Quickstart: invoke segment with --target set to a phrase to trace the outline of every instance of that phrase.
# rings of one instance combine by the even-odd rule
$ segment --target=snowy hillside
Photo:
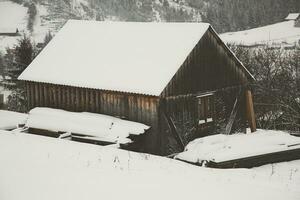
[[[27,13],[27,8],[23,6],[13,2],[9,1],[0,1],[0,33],[7,32],[15,32],[17,28],[20,32],[27,30],[27,22],[28,18]],[[12,47],[17,41],[19,37],[4,36],[0,35],[0,51],[2,51],[7,47]]]
[[[295,161],[288,164],[284,163],[250,170],[244,169],[220,170],[196,167],[179,161],[151,155],[132,152],[116,149],[39,136],[1,131],[0,136],[0,199],[11,200],[24,199],[37,200],[42,199],[46,200],[61,199],[133,199],[200,199],[218,200],[223,199],[238,200],[242,199],[247,200],[254,200],[278,199],[295,200],[299,199],[299,161]]]
[[[43,42],[45,36],[48,31],[54,34],[70,19],[100,20],[119,21],[201,21],[201,15],[200,11],[187,5],[183,0],[179,3],[171,0],[155,0],[157,1],[139,0],[119,2],[115,0],[111,1],[75,0],[67,0],[63,1],[59,0],[45,0],[27,1],[19,0],[24,3],[18,4],[9,0],[0,0],[0,32],[5,29],[16,30],[16,28],[25,33],[31,36],[35,43]],[[0,51],[4,51],[6,47],[12,47],[20,37],[0,36]]]
[[[221,34],[221,38],[228,43],[233,43],[238,45],[253,46],[266,45],[279,46],[292,46],[299,45],[300,37],[300,27],[295,27],[293,19],[292,21],[287,21],[274,24],[266,26],[238,32],[232,32]]]

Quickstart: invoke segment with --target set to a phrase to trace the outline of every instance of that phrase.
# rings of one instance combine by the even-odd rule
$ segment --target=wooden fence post
[[[256,130],[256,123],[254,110],[253,103],[252,95],[251,90],[247,89],[246,92],[246,113],[247,119],[249,123],[251,131],[251,132],[255,132]]]
[[[3,109],[4,105],[4,94],[0,94],[0,109]]]

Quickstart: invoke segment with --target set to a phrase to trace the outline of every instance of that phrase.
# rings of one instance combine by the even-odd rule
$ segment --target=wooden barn
[[[192,139],[210,134],[225,133],[243,129],[249,125],[255,132],[255,122],[250,84],[254,79],[250,73],[222,41],[212,27],[205,23],[147,23],[125,22],[103,22],[70,20],[66,24],[30,65],[18,78],[26,82],[28,105],[28,110],[37,107],[46,107],[62,109],[70,111],[85,111],[110,115],[142,123],[151,126],[151,130],[144,139],[142,144],[138,150],[155,154],[166,155],[181,151],[184,146]]]
[[[14,29],[0,29],[0,36],[12,36],[10,37],[20,36],[20,34],[18,28]]]

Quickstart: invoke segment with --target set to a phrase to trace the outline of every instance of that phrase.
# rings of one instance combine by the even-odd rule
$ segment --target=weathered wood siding
[[[196,96],[201,93],[213,91],[219,91],[225,88],[231,88],[230,92],[237,90],[239,87],[247,85],[251,79],[244,68],[222,42],[212,28],[209,29],[194,48],[181,67],[175,74],[162,93],[161,96],[165,103],[161,107],[174,121],[185,145],[195,137],[204,136],[213,132],[212,126],[214,126],[213,122],[207,127],[199,129],[197,115],[197,105]],[[165,129],[167,126],[165,121],[161,120],[160,127],[164,127],[164,130],[161,130],[163,146],[170,146],[170,143],[174,143],[174,138],[165,138],[171,136]],[[230,100],[222,99],[222,101],[226,101],[225,112],[230,113],[235,96],[234,92]],[[170,154],[176,152],[167,151],[166,154]]]
[[[211,91],[227,87],[245,84],[249,81],[244,70],[228,49],[226,49],[221,41],[212,29],[210,28],[201,39],[192,51],[183,64],[166,87],[161,96],[163,97],[180,95],[185,94],[193,94],[206,91]]]
[[[87,112],[100,113],[142,123],[151,126],[151,130],[145,138],[145,151],[158,154],[158,149],[159,139],[157,135],[158,133],[158,114],[159,98],[157,97],[132,94],[126,93],[105,91],[93,89],[74,87],[32,82],[27,82],[28,106],[29,110],[35,107],[46,107],[62,109],[70,111],[81,112],[83,111]]]

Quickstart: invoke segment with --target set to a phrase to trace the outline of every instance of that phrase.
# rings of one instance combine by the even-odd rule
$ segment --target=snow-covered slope
[[[22,32],[27,29],[27,17],[28,19],[27,12],[27,8],[19,4],[9,1],[0,1],[0,33],[7,32],[15,32],[17,28],[20,32]],[[1,35],[0,36],[0,51],[4,51],[6,47],[12,47],[15,43],[16,45],[17,41],[20,37],[5,36]]]
[[[228,43],[233,43],[238,45],[253,46],[260,45],[293,46],[299,44],[300,36],[300,27],[295,27],[294,24],[295,23],[292,19],[291,21],[287,21],[274,24],[266,26],[238,32],[232,32],[221,34],[221,38]]]
[[[111,2],[107,0],[102,1],[84,0],[34,0],[21,0],[19,1],[28,3],[26,8],[23,3],[18,4],[8,0],[0,0],[0,31],[8,26],[14,30],[18,27],[19,29],[24,30],[28,34],[32,36],[33,40],[37,43],[42,42],[48,30],[54,34],[64,25],[67,20],[72,19],[121,21],[193,21],[201,21],[201,16],[200,11],[187,5],[184,1],[180,1],[180,3],[169,0],[164,1],[168,3],[162,3],[163,1],[158,0],[154,1],[142,0],[135,0],[128,2],[118,2],[115,0]],[[7,46],[11,47],[16,44],[18,37],[14,37],[0,36],[0,51],[4,51]],[[36,13],[31,19],[28,12],[28,5],[30,5],[33,4],[36,9]],[[29,23],[32,23],[33,27],[29,28]]]
[[[161,157],[98,146],[57,139],[19,133],[0,131],[0,199],[11,200],[28,199],[32,200],[75,199],[147,199],[204,199],[217,200],[221,199],[240,200],[264,200],[268,199],[277,200],[298,200],[300,195],[298,172],[293,173],[291,178],[280,179],[276,177],[272,178],[268,166],[264,169],[244,170],[221,170],[201,168],[177,161]],[[291,167],[279,166],[275,168],[279,173],[283,170],[297,170],[293,166],[297,166],[300,162],[295,162]],[[273,174],[278,173],[274,170]]]

